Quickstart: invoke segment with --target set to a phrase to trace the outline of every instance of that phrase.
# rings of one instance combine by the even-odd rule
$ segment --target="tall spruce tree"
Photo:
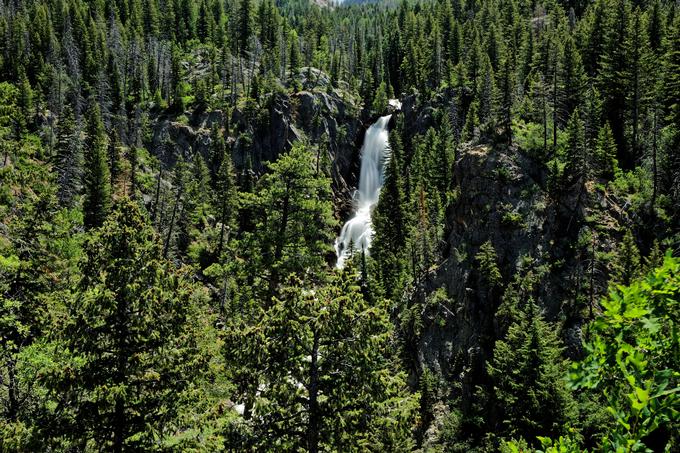
[[[107,215],[111,205],[111,181],[107,157],[108,146],[106,134],[98,105],[93,104],[87,112],[87,137],[85,141],[85,176],[84,181],[85,197],[83,207],[84,223],[87,228],[94,228],[102,225]]]
[[[237,195],[235,177],[231,156],[226,153],[221,160],[221,164],[216,179],[216,185],[214,206],[219,217],[219,227],[220,229],[218,243],[216,249],[216,257],[219,259],[223,251],[226,242],[233,226],[237,210]]]
[[[603,98],[604,111],[609,121],[618,150],[619,163],[625,169],[633,169],[634,161],[631,156],[625,133],[626,125],[626,101],[630,88],[630,58],[626,43],[629,37],[630,29],[630,6],[627,0],[614,0],[610,11],[611,17],[605,33],[605,41],[602,56],[599,62],[598,79],[598,88]]]
[[[666,50],[664,58],[664,78],[663,85],[666,102],[666,119],[667,125],[666,129],[669,139],[662,159],[663,187],[671,197],[676,225],[680,224],[680,190],[680,155],[677,151],[680,147],[680,14],[678,14],[668,32],[665,43]]]
[[[269,164],[269,172],[258,181],[258,193],[250,202],[256,225],[249,264],[256,275],[267,276],[261,285],[269,288],[264,298],[267,304],[270,297],[274,295],[278,284],[283,282],[287,276],[293,273],[302,274],[307,269],[316,269],[322,266],[331,247],[332,229],[335,224],[332,214],[330,199],[330,181],[324,175],[316,173],[312,164],[314,160],[308,149],[302,143],[296,143],[289,152],[281,156],[278,161]]]
[[[617,252],[617,258],[613,266],[613,280],[623,285],[628,286],[638,278],[641,270],[640,263],[640,253],[631,230],[627,229]]]
[[[616,144],[614,140],[612,131],[607,122],[598,133],[593,162],[599,176],[612,180],[618,171],[618,165],[616,157]]]
[[[567,175],[571,178],[571,183],[579,179],[582,183],[590,176],[589,161],[586,148],[584,128],[584,122],[581,120],[579,110],[577,109],[572,113],[567,126],[567,143],[566,166],[565,170]]]
[[[499,95],[498,106],[499,110],[498,118],[501,125],[504,137],[509,145],[512,141],[512,124],[514,96],[514,69],[512,65],[512,60],[509,54],[505,56],[499,76],[498,87]]]
[[[54,164],[57,174],[57,180],[59,187],[58,196],[60,203],[64,206],[69,207],[73,206],[80,187],[83,168],[82,155],[82,143],[80,130],[76,122],[72,108],[68,104],[60,116],[57,126],[57,134],[56,152],[54,158]]]
[[[156,448],[160,439],[169,434],[181,408],[182,396],[204,372],[211,358],[200,351],[199,298],[187,275],[173,269],[171,264],[160,259],[161,252],[157,236],[144,219],[140,209],[128,198],[115,202],[112,213],[102,227],[96,230],[85,246],[86,259],[82,263],[83,277],[69,307],[72,317],[65,329],[63,341],[68,352],[64,366],[47,379],[48,387],[71,406],[78,429],[61,433],[84,448],[104,448],[110,451],[146,450]]]
[[[380,199],[372,217],[372,221],[375,229],[375,236],[371,246],[371,254],[375,259],[378,266],[379,279],[388,298],[394,298],[401,287],[406,258],[404,253],[407,237],[409,223],[403,179],[400,172],[403,150],[400,137],[396,132],[390,135],[391,156],[386,168],[385,182],[380,194]]]
[[[240,0],[238,7],[238,26],[236,43],[238,44],[239,53],[244,57],[250,49],[250,39],[253,31],[252,28],[252,10],[251,0]]]
[[[496,432],[500,437],[511,438],[522,438],[535,444],[537,436],[558,436],[565,433],[575,414],[572,398],[567,390],[565,380],[566,364],[561,355],[561,345],[555,330],[543,318],[535,302],[530,299],[519,303],[524,305],[515,311],[515,318],[509,328],[506,336],[495,343],[493,357],[488,366],[488,371],[493,383],[495,405],[499,413],[497,420]]]
[[[581,105],[583,99],[586,81],[583,67],[580,55],[574,41],[573,37],[569,35],[566,39],[560,67],[561,74],[559,78],[560,100],[560,116],[563,120],[560,122],[563,126],[568,121],[575,109]]]
[[[270,308],[262,312],[256,324],[244,331],[234,331],[227,341],[228,355],[241,364],[248,363],[246,385],[239,391],[246,404],[246,416],[254,426],[254,434],[247,448],[262,449],[270,448],[316,452],[334,449],[349,451],[370,447],[383,451],[404,451],[411,448],[410,425],[418,399],[405,392],[405,375],[395,370],[395,356],[390,352],[393,339],[392,328],[384,305],[370,306],[364,299],[357,284],[358,276],[351,268],[332,277],[328,283],[320,287],[306,289],[302,281],[292,278]]]

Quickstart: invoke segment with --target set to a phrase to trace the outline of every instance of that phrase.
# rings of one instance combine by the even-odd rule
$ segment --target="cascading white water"
[[[382,117],[367,129],[361,151],[361,165],[358,191],[355,195],[356,206],[354,215],[343,227],[340,235],[335,242],[335,248],[338,259],[336,267],[342,268],[350,250],[350,243],[357,250],[369,251],[373,232],[371,220],[371,211],[377,203],[384,180],[384,167],[389,151],[389,141],[388,125],[391,115]]]

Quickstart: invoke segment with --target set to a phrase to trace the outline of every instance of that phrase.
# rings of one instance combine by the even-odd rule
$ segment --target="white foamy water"
[[[361,150],[361,165],[359,181],[359,187],[355,195],[355,211],[353,216],[343,227],[340,235],[335,242],[335,248],[338,259],[336,266],[342,268],[349,253],[351,243],[357,251],[363,250],[367,252],[370,247],[373,233],[371,218],[371,212],[379,200],[380,190],[384,182],[384,166],[389,155],[389,141],[388,125],[391,115],[387,115],[382,117],[367,130]]]
[[[402,102],[397,99],[390,99],[388,102],[389,106],[390,106],[396,110],[401,110],[402,106]]]

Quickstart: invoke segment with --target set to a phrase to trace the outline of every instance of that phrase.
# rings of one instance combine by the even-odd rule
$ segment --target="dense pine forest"
[[[0,450],[6,452],[174,451],[577,452],[680,452],[680,3],[671,0],[391,0],[334,2],[299,0],[0,0]],[[366,207],[368,240],[334,251],[334,243],[356,208],[367,148],[375,137],[371,125],[381,125],[389,144],[380,149],[379,202]]]

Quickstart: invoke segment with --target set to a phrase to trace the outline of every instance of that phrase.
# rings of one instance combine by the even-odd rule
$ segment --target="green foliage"
[[[513,135],[518,146],[522,150],[533,156],[541,156],[544,148],[544,133],[543,126],[537,123],[532,122],[526,123],[522,121],[516,121],[513,125]]]
[[[208,327],[200,323],[201,294],[182,273],[168,268],[169,264],[159,259],[160,248],[155,235],[133,202],[123,199],[116,203],[111,215],[86,243],[83,278],[69,305],[70,319],[65,327],[62,341],[67,353],[61,366],[43,378],[56,400],[69,403],[73,418],[65,418],[59,431],[62,436],[78,444],[104,446],[119,451],[130,448],[152,448],[160,437],[166,436],[177,419],[183,396],[206,370],[210,358],[201,352],[201,336]]]
[[[95,103],[88,112],[87,139],[85,143],[85,199],[83,208],[85,226],[89,228],[97,227],[102,225],[108,213],[111,203],[111,185],[109,167],[107,160],[107,139],[99,108]]]
[[[56,132],[57,140],[54,166],[57,174],[57,180],[59,188],[58,197],[63,206],[69,207],[73,206],[81,184],[82,169],[82,142],[79,128],[75,121],[72,109],[68,105],[60,116]]]
[[[534,302],[529,299],[515,314],[516,318],[510,326],[504,339],[496,341],[493,357],[488,366],[488,371],[493,383],[495,401],[498,409],[501,413],[498,436],[509,438],[521,437],[528,439],[539,435],[554,436],[563,432],[573,418],[574,405],[563,377],[566,370],[566,363],[561,357],[561,345],[554,328],[544,321]]]
[[[572,368],[570,375],[573,388],[596,389],[606,398],[608,410],[616,423],[608,434],[604,449],[627,451],[647,451],[646,441],[654,435],[659,448],[669,447],[677,442],[678,420],[680,412],[678,359],[678,342],[677,321],[680,308],[680,263],[676,259],[666,254],[663,265],[628,286],[620,286],[612,290],[608,298],[602,302],[603,314],[590,326],[590,336],[585,346],[587,356]]]
[[[638,278],[640,270],[640,254],[631,230],[627,230],[625,233],[617,254],[617,258],[613,266],[613,282],[627,286],[629,286],[632,282]]]
[[[643,211],[643,208],[648,204],[652,197],[653,185],[649,171],[639,166],[635,171],[623,171],[618,173],[614,180],[610,182],[609,187],[616,195],[626,199],[632,206],[634,211],[639,212]],[[663,210],[660,210],[659,214],[663,214]]]
[[[586,287],[591,290],[591,309],[608,284],[628,284],[662,263],[659,244],[677,243],[680,206],[680,16],[673,2],[616,0],[566,2],[422,1],[326,6],[323,2],[222,0],[37,0],[0,7],[0,380],[0,449],[11,451],[76,451],[126,449],[189,451],[313,448],[309,394],[288,378],[310,378],[307,353],[317,330],[330,339],[318,349],[322,375],[316,447],[327,450],[498,450],[501,436],[523,436],[515,447],[562,451],[596,447],[605,430],[623,444],[633,438],[659,451],[658,439],[677,443],[677,414],[660,403],[643,404],[637,387],[667,401],[650,372],[640,373],[626,358],[658,354],[645,343],[621,357],[636,386],[623,379],[607,388],[608,405],[593,390],[578,392],[579,416],[573,419],[555,371],[563,367],[559,343],[538,313],[544,306],[572,354],[578,354]],[[375,236],[370,254],[354,255],[360,275],[329,276],[338,207],[333,207],[356,161],[350,149],[367,117],[385,112],[389,97],[399,97],[405,105],[390,133],[392,150],[379,203],[372,214]],[[495,167],[480,213],[467,211],[470,156]],[[494,212],[500,231],[470,231],[468,216]],[[602,341],[602,350],[647,337],[633,329]],[[127,195],[140,204],[109,216],[113,199]],[[418,386],[423,390],[414,446],[411,441]],[[531,198],[533,231],[523,231],[527,196]],[[601,418],[602,406],[613,407],[616,430]],[[121,301],[134,309],[125,320],[113,313]],[[123,442],[112,434],[120,425],[120,402],[125,420]],[[232,410],[234,396],[245,398],[245,414]],[[131,365],[122,379],[116,361],[122,357]],[[396,353],[408,363],[410,390]],[[310,122],[302,95],[314,98]],[[617,249],[615,233],[631,227]],[[678,383],[671,363],[671,374],[665,392]],[[535,439],[541,433],[562,437],[555,441]],[[399,326],[398,340],[392,335],[390,321]],[[650,322],[665,326],[666,318],[658,315]],[[147,208],[157,233],[145,221]],[[209,143],[204,127],[213,124]],[[231,338],[223,347],[221,331]]]
[[[254,215],[255,232],[245,240],[250,241],[248,253],[251,253],[247,266],[254,275],[263,275],[262,285],[267,284],[267,292],[264,301],[275,294],[277,285],[289,275],[295,273],[302,275],[308,269],[317,269],[323,266],[326,255],[331,248],[332,238],[331,228],[335,225],[330,200],[330,181],[324,175],[316,173],[312,164],[314,160],[309,150],[302,143],[296,143],[291,150],[269,165],[269,172],[258,181],[257,194],[246,201]]]
[[[502,276],[497,263],[498,261],[495,249],[490,241],[488,241],[481,245],[475,258],[479,264],[479,270],[481,275],[488,283],[490,287],[494,287],[499,286],[502,282]]]
[[[215,199],[214,204],[219,216],[219,224],[220,231],[218,244],[216,250],[216,255],[218,259],[223,251],[224,243],[228,239],[224,236],[229,234],[234,225],[237,209],[237,194],[235,177],[233,165],[231,158],[228,154],[224,153],[219,166],[219,170],[216,176],[216,182]]]
[[[242,0],[239,2],[238,13],[238,36],[236,41],[238,45],[238,50],[242,55],[246,55],[250,48],[250,40],[252,33],[252,21],[251,0]]]
[[[7,144],[13,148],[12,162],[0,169],[0,187],[12,188],[0,203],[0,312],[0,435],[2,447],[8,450],[40,450],[40,435],[37,430],[44,414],[45,394],[36,382],[41,369],[31,361],[43,354],[44,337],[53,331],[52,316],[53,308],[62,309],[58,302],[71,281],[74,270],[73,262],[79,258],[79,244],[81,239],[82,219],[77,211],[58,211],[54,178],[46,165],[37,159],[41,154],[37,137],[27,136],[20,141],[8,140]]]
[[[518,212],[505,212],[502,217],[501,221],[503,225],[509,228],[520,228],[518,229],[524,228],[525,224],[522,214]]]
[[[302,449],[317,451],[333,448],[344,450],[367,449],[385,451],[403,451],[411,447],[410,429],[418,396],[406,394],[405,375],[394,370],[395,357],[389,353],[392,340],[391,326],[386,312],[382,306],[368,306],[356,284],[356,273],[345,271],[332,277],[329,282],[321,287],[306,289],[300,280],[291,279],[271,307],[262,310],[256,324],[242,331],[234,330],[228,342],[227,357],[241,366],[243,383],[239,397],[246,401],[246,417],[253,430],[251,448]]]
[[[403,284],[404,275],[403,274],[406,267],[404,249],[407,237],[407,228],[409,221],[404,190],[404,183],[400,169],[402,162],[403,147],[398,135],[394,134],[390,137],[392,155],[387,165],[384,186],[381,191],[379,202],[373,214],[372,220],[375,230],[375,236],[373,241],[371,254],[375,258],[378,269],[378,277],[383,284],[386,295],[390,298],[398,297],[399,291]]]
[[[382,114],[386,111],[388,103],[387,90],[386,91],[385,81],[381,82],[376,91],[371,107],[372,111],[377,114]]]
[[[589,167],[586,152],[584,129],[584,124],[580,117],[579,109],[574,111],[570,118],[567,126],[566,159],[566,166],[565,171],[570,179],[570,183],[580,177],[585,178],[589,178]]]
[[[538,437],[541,444],[541,448],[533,450],[537,453],[586,453],[589,451],[583,449],[580,445],[580,443],[569,436],[560,436],[557,440],[553,440],[547,437]],[[525,441],[509,441],[504,443],[501,450],[505,453],[519,453],[529,451]]]
[[[609,123],[605,123],[600,129],[597,136],[597,141],[595,151],[595,163],[599,173],[603,178],[611,179],[618,174],[618,163],[616,157],[616,150],[617,150]]]

